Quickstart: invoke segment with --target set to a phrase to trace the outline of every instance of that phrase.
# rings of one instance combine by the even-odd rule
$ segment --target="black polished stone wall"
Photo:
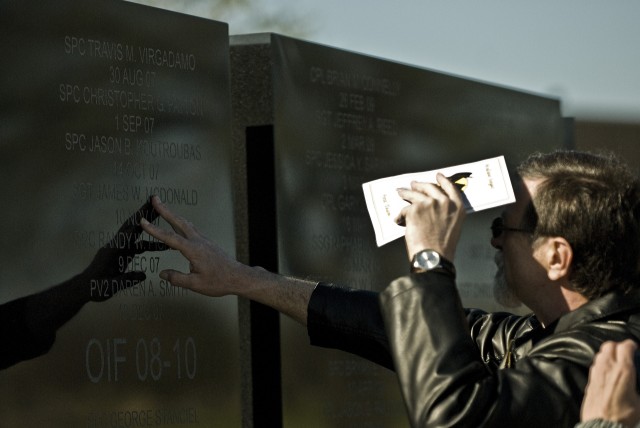
[[[277,226],[274,239],[263,241],[263,251],[276,253],[275,266],[280,273],[338,283],[366,290],[380,291],[393,279],[408,272],[408,262],[402,239],[378,249],[361,190],[361,183],[390,175],[423,171],[503,155],[512,167],[532,151],[554,149],[563,145],[563,125],[558,100],[495,85],[272,34],[258,34],[231,37],[231,73],[234,120],[234,163],[238,166],[236,178],[242,180],[244,160],[262,143],[261,160],[274,165],[264,171],[265,180],[274,181],[273,209],[266,210]],[[304,330],[283,317],[281,327],[274,321],[270,326],[281,333],[283,422],[285,426],[351,427],[356,426],[378,427],[401,426],[407,423],[393,373],[348,354],[310,347]],[[458,284],[465,305],[498,309],[491,295],[494,250],[489,245],[491,219],[500,209],[469,215],[457,253]],[[240,222],[237,229],[239,256],[251,260],[251,232]],[[268,331],[262,317],[241,305],[241,329],[257,323]],[[251,218],[251,200],[239,196],[236,210],[238,219]],[[247,349],[252,345],[249,333],[241,341]]]
[[[141,215],[153,215],[145,204],[150,194],[158,194],[176,211],[193,221],[203,233],[241,260],[287,274],[377,291],[408,269],[401,239],[377,249],[360,184],[387,175],[428,170],[500,155],[512,166],[530,152],[562,146],[563,127],[558,100],[273,34],[229,37],[225,24],[113,0],[63,0],[48,2],[0,0],[0,190],[2,197],[0,256],[0,406],[3,426],[222,426],[397,427],[407,423],[393,373],[345,353],[309,347],[304,329],[261,306],[234,298],[210,299],[173,288],[157,277],[163,267],[189,269],[180,255],[169,251],[136,253],[137,231],[126,223],[142,207]],[[460,292],[466,305],[497,309],[491,295],[493,249],[488,245],[491,211],[469,215],[457,257]]]
[[[121,225],[155,193],[233,254],[235,247],[232,210],[228,68],[228,28],[225,24],[118,1],[94,0],[60,0],[49,2],[1,0],[0,7],[0,193],[2,197],[2,221],[0,225],[0,304],[2,369],[0,373],[0,412],[3,426],[92,427],[135,426],[236,426],[240,425],[239,374],[236,303],[233,299],[214,300],[172,288],[158,277],[159,270],[169,267],[188,269],[180,255],[169,251],[137,254],[120,249],[98,250],[112,244],[118,248],[136,239],[134,228],[117,233]],[[140,282],[116,280],[124,269],[143,272],[147,278]]]

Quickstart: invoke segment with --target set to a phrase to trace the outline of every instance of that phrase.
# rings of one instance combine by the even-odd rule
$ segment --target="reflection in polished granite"
[[[2,200],[0,292],[2,327],[0,406],[3,426],[92,427],[111,426],[121,418],[144,417],[147,426],[165,426],[172,420],[234,426],[240,425],[239,375],[236,304],[232,298],[213,301],[175,289],[157,276],[167,266],[184,267],[179,255],[172,251],[130,253],[138,229],[117,231],[156,192],[178,212],[201,224],[201,229],[233,254],[235,248],[231,199],[228,73],[228,25],[115,0],[64,0],[52,2],[0,1],[0,39],[3,49],[0,90],[0,193]]]

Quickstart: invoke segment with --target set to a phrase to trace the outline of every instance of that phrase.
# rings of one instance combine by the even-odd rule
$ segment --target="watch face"
[[[418,253],[416,259],[415,263],[416,267],[428,270],[432,269],[436,267],[440,264],[440,255],[436,251],[432,250],[425,250]]]

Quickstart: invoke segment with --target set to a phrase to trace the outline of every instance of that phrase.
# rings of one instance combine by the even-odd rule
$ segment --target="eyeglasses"
[[[491,225],[492,237],[495,239],[501,236],[504,231],[515,232],[519,232],[523,233],[532,234],[534,231],[518,228],[512,228],[504,226],[504,220],[500,217],[498,217],[493,220]]]

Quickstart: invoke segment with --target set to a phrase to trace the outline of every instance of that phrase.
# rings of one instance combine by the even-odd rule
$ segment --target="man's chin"
[[[498,303],[504,307],[509,308],[516,308],[522,305],[521,299],[519,299],[508,285],[503,275],[497,275],[495,276],[493,291],[494,298]]]

